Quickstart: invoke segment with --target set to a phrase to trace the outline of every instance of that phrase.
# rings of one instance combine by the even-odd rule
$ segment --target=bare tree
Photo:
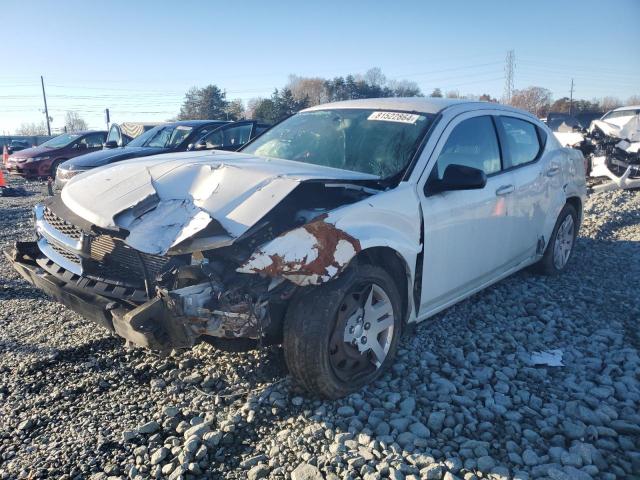
[[[380,87],[386,85],[387,79],[379,67],[375,67],[370,69],[366,72],[364,76],[364,80],[371,85]]]
[[[16,129],[15,134],[18,135],[30,136],[41,135],[47,135],[47,124],[43,121],[38,124],[34,123],[23,123]]]
[[[87,130],[88,127],[86,121],[80,117],[78,113],[73,111],[67,111],[65,115],[65,128],[67,132],[75,132],[80,131]]]
[[[307,98],[309,106],[312,106],[328,102],[328,94],[324,79],[317,77],[302,77],[294,75],[289,75],[289,81],[285,88],[290,89],[296,101],[303,101]]]
[[[446,93],[446,98],[451,98],[455,99],[460,98],[460,96],[459,91],[455,90],[451,90]]]
[[[244,118],[245,111],[243,103],[241,99],[235,99],[228,102],[225,108],[225,111],[227,115],[227,119],[236,121]]]
[[[640,95],[632,95],[626,100],[625,105],[629,106],[632,105],[640,105]]]
[[[604,97],[603,97],[600,103],[603,111],[608,111],[619,107],[623,105],[620,99],[616,97],[610,96],[606,96]]]
[[[255,119],[255,112],[256,108],[264,99],[259,97],[257,98],[252,98],[247,101],[246,107],[244,113],[244,118],[247,119]]]
[[[550,107],[552,95],[550,90],[542,87],[531,86],[525,89],[514,91],[511,98],[510,104],[515,107],[523,109],[528,111],[539,117],[546,115]]]

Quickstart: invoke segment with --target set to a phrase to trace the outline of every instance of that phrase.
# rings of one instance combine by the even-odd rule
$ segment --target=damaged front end
[[[209,187],[207,195],[191,190],[191,197],[179,199],[156,182],[145,183],[128,195],[131,206],[101,218],[94,214],[91,222],[71,210],[62,195],[35,207],[36,241],[18,243],[7,255],[17,271],[27,280],[75,311],[139,346],[166,352],[172,349],[188,348],[203,340],[216,344],[241,339],[255,343],[279,343],[286,304],[298,288],[327,281],[339,274],[360,249],[360,242],[331,223],[329,214],[332,209],[357,202],[376,193],[373,189],[354,182],[284,180],[280,177],[267,181],[258,179],[259,187],[246,190],[242,203],[210,202],[217,192],[224,201],[225,191],[210,180],[227,173],[224,166],[213,170],[206,183]],[[104,197],[122,198],[122,192],[107,192]],[[253,220],[248,217],[248,205],[256,206]],[[284,188],[268,189],[275,183]]]
[[[599,120],[593,121],[585,135],[584,141],[580,144],[580,148],[589,163],[587,171],[590,177],[600,179],[609,179],[607,183],[596,185],[593,191],[601,191],[616,188],[627,189],[640,187],[640,116],[636,115],[621,127]]]

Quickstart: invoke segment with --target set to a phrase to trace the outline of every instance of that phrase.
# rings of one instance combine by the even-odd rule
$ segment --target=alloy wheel
[[[383,288],[373,282],[353,289],[345,296],[339,308],[335,327],[330,340],[329,351],[331,365],[336,375],[344,381],[351,381],[365,375],[371,374],[381,367],[388,354],[393,338],[395,321],[392,302]]]
[[[565,266],[569,259],[573,247],[574,239],[574,233],[575,227],[572,215],[567,215],[557,230],[553,254],[553,262],[556,269],[561,270]]]

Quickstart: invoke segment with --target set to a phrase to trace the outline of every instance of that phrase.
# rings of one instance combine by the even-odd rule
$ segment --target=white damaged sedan
[[[137,345],[161,351],[188,348],[203,340],[222,348],[283,344],[287,364],[295,380],[313,394],[330,398],[345,396],[375,379],[392,360],[405,325],[419,322],[532,263],[545,274],[556,274],[568,267],[580,223],[586,190],[582,153],[561,147],[547,126],[521,110],[491,103],[422,98],[385,98],[341,102],[308,108],[272,128],[236,153],[215,151],[160,155],[100,168],[73,178],[58,196],[35,208],[36,241],[19,242],[6,254],[23,277],[69,307]]]

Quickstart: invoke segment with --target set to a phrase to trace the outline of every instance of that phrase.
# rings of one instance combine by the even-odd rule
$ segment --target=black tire
[[[50,176],[52,179],[55,179],[57,169],[60,164],[66,160],[62,159],[57,159],[59,160],[55,160],[51,165],[51,169]]]
[[[556,275],[565,270],[573,254],[576,239],[578,231],[578,216],[576,210],[572,205],[567,203],[561,211],[555,225],[543,256],[536,266],[538,272],[547,275]],[[569,256],[565,263],[560,268],[554,261],[554,253],[560,227],[568,216],[571,216],[573,221],[573,237],[571,241]]]
[[[292,300],[287,311],[284,322],[283,343],[285,361],[294,380],[310,393],[320,397],[333,399],[343,397],[358,390],[378,377],[394,358],[403,325],[401,297],[391,276],[382,268],[370,265],[362,265],[355,263],[346,270],[339,278],[319,286],[303,288]],[[330,344],[345,331],[343,326],[337,327],[341,314],[344,320],[347,302],[358,296],[355,292],[362,288],[367,288],[367,284],[374,285],[382,289],[391,303],[393,314],[393,332],[385,335],[390,336],[388,353],[377,369],[372,363],[366,366],[366,361],[371,359],[372,352],[358,353],[363,360],[365,371],[348,380],[344,378],[344,372],[337,372],[334,365],[336,353],[330,353]],[[343,343],[342,348],[351,349],[351,356],[357,351],[355,344]]]

